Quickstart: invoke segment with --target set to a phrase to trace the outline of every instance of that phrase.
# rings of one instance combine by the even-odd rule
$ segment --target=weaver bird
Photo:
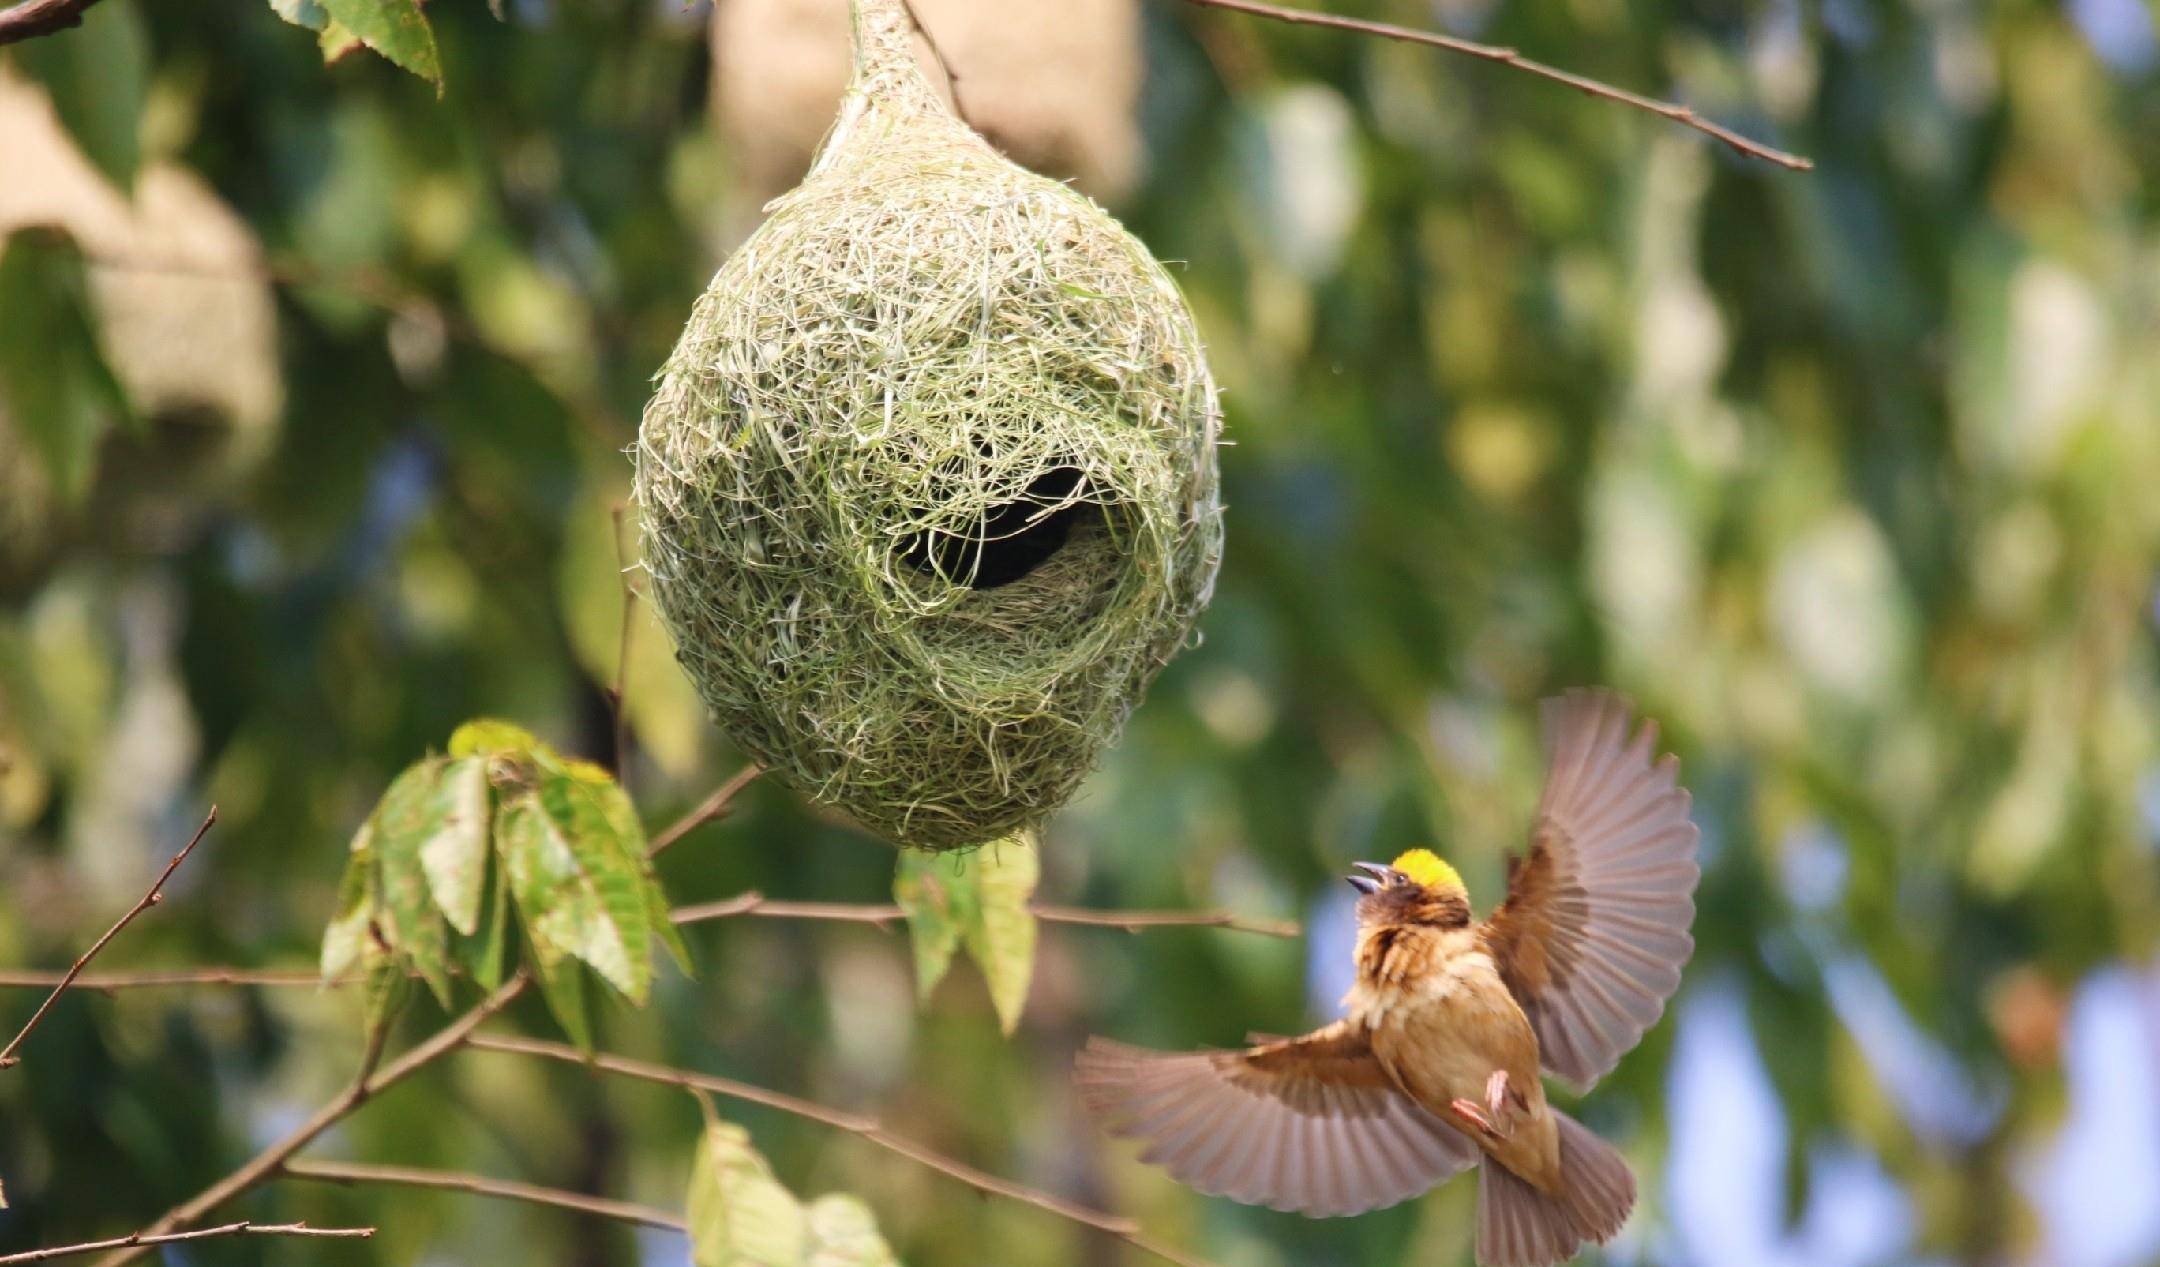
[[[1358,862],[1356,977],[1342,1019],[1299,1038],[1262,1042],[1245,1050],[1161,1054],[1093,1038],[1077,1060],[1082,1097],[1117,1133],[1149,1141],[1143,1157],[1199,1191],[1314,1216],[1344,1216],[1399,1203],[1480,1161],[1476,1259],[1487,1267],[1537,1267],[1570,1257],[1583,1242],[1610,1240],[1635,1204],[1635,1179],[1617,1151],[1547,1102],[1541,1074],[1586,1091],[1658,1020],[1691,952],[1698,837],[1672,755],[1653,761],[1655,727],[1647,722],[1631,736],[1628,705],[1613,693],[1577,690],[1543,704],[1547,779],[1525,856],[1509,858],[1506,900],[1477,923],[1457,871],[1427,850],[1411,850],[1387,866]]]

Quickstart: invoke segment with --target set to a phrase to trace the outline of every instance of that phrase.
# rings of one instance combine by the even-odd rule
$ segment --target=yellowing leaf
[[[744,1128],[718,1118],[708,1102],[700,1098],[707,1123],[695,1159],[685,1207],[695,1267],[803,1267],[809,1248],[809,1231],[805,1215],[793,1195],[772,1176],[768,1164],[752,1145]]]
[[[464,723],[453,733],[448,746],[448,754],[454,758],[480,755],[545,753],[552,751],[528,730],[508,722],[490,718],[481,718]]]
[[[874,1213],[862,1199],[848,1194],[831,1193],[817,1198],[808,1204],[806,1211],[811,1243],[805,1267],[899,1267],[898,1260],[878,1230]]]
[[[1029,906],[1039,877],[1039,862],[1032,834],[1024,832],[984,848],[971,858],[977,869],[978,906],[975,919],[963,928],[963,941],[985,976],[1002,1030],[1009,1035],[1015,1030],[1027,1000],[1032,978],[1038,924]]]
[[[872,1211],[860,1199],[846,1194],[826,1194],[804,1206],[775,1176],[742,1127],[718,1118],[707,1099],[699,1097],[706,1123],[693,1167],[685,1209],[695,1267],[899,1267],[898,1261],[879,1232]]]
[[[909,922],[919,994],[926,999],[948,970],[955,950],[964,945],[985,976],[1002,1029],[1009,1034],[1016,1027],[1031,984],[1037,924],[1029,905],[1040,873],[1032,833],[1019,833],[968,855],[902,852],[895,877],[895,898]]]

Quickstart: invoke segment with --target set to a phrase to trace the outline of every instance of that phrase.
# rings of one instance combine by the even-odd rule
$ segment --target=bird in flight
[[[1616,1234],[1635,1204],[1635,1179],[1618,1151],[1546,1101],[1544,1076],[1587,1091],[1657,1022],[1691,952],[1699,836],[1673,755],[1655,759],[1655,725],[1633,728],[1628,703],[1609,691],[1579,690],[1543,702],[1547,778],[1525,855],[1509,858],[1506,899],[1480,923],[1456,870],[1426,849],[1411,850],[1387,865],[1357,862],[1356,976],[1341,1019],[1304,1036],[1233,1050],[1165,1054],[1093,1038],[1079,1056],[1075,1077],[1084,1101],[1118,1134],[1148,1141],[1143,1158],[1203,1192],[1316,1217],[1351,1215],[1405,1201],[1479,1162],[1476,1260],[1485,1267],[1544,1267]]]

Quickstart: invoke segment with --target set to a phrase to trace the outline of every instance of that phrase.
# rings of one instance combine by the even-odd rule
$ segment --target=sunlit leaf
[[[418,853],[437,906],[454,929],[469,936],[477,931],[489,850],[490,796],[485,757],[452,759],[440,768],[431,809],[435,814]]]
[[[707,1101],[700,1097],[706,1124],[698,1146],[686,1202],[687,1221],[695,1267],[798,1267],[805,1262],[811,1240],[804,1213],[794,1196],[777,1181],[741,1126],[720,1119]]]
[[[476,755],[525,754],[550,750],[528,730],[508,722],[490,718],[481,718],[463,723],[450,737],[447,755],[456,758]]]
[[[899,1267],[899,1261],[879,1231],[874,1212],[859,1198],[845,1193],[828,1193],[808,1203],[806,1211],[811,1247],[804,1267]]]
[[[438,50],[433,31],[417,0],[315,0],[331,19],[347,28],[365,44],[391,62],[436,85],[439,94],[442,81]]]
[[[544,966],[552,955],[581,959],[633,1001],[642,1002],[650,980],[650,947],[645,903],[634,869],[610,850],[606,821],[567,777],[555,777],[507,797],[498,817],[497,832],[504,868],[528,938]]]
[[[963,940],[984,975],[1003,1031],[1013,1033],[1024,1009],[1032,979],[1038,922],[1029,907],[1039,876],[1039,861],[1031,833],[1024,833],[984,848],[970,858],[977,871],[978,904],[975,918],[963,927]]]
[[[149,39],[134,0],[106,0],[83,12],[80,27],[59,38],[28,40],[13,49],[16,65],[47,89],[58,117],[82,153],[123,192],[131,192],[140,160],[139,134],[150,68]]]
[[[349,860],[340,881],[335,914],[325,930],[320,957],[321,976],[327,981],[344,975],[358,965],[368,944],[368,927],[374,913],[371,898],[371,884],[375,865],[370,843],[372,836],[372,820],[363,823],[351,843]]]

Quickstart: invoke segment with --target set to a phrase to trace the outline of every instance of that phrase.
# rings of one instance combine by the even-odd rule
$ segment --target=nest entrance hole
[[[1102,517],[1102,507],[1087,498],[1085,473],[1075,467],[1055,467],[1031,480],[1022,497],[988,507],[970,534],[930,528],[909,537],[900,550],[903,560],[917,570],[976,591],[995,590],[1029,577],[1049,562],[1069,542],[1077,528]]]

